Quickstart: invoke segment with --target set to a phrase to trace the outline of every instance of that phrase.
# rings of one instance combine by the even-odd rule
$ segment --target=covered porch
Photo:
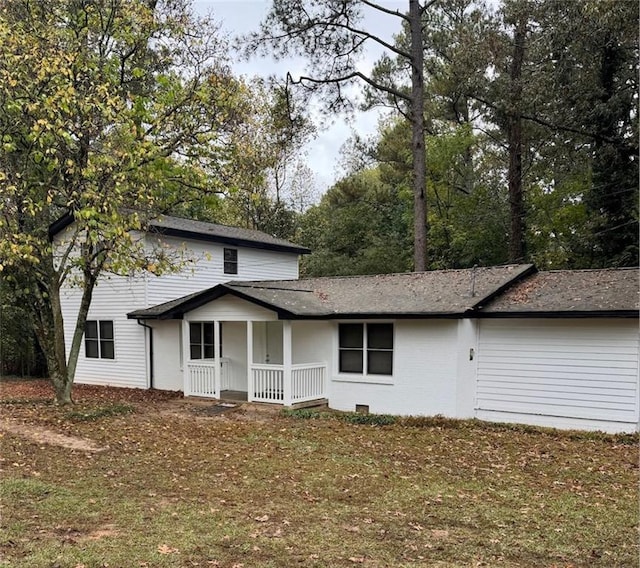
[[[306,323],[287,320],[266,320],[204,319],[202,314],[195,313],[182,321],[182,339],[184,394],[188,396],[223,398],[295,406],[327,399],[327,363],[313,358],[313,331]]]

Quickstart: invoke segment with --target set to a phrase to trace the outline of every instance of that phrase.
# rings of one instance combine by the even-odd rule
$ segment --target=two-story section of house
[[[308,249],[258,231],[167,216],[163,216],[149,223],[148,231],[142,237],[149,248],[161,246],[180,255],[185,261],[180,271],[159,276],[146,273],[128,277],[112,275],[101,277],[95,289],[87,320],[83,345],[79,357],[75,379],[77,383],[174,390],[182,390],[182,326],[176,321],[146,323],[126,318],[129,312],[152,306],[232,280],[298,279],[299,255],[309,253]],[[67,349],[70,345],[80,301],[80,289],[66,285],[61,297]],[[192,350],[200,350],[202,358],[207,358],[213,349],[213,328],[203,324],[199,330],[191,329]],[[69,218],[54,226],[54,238],[62,239],[73,219]],[[231,346],[235,340],[233,322],[228,322],[222,338]]]

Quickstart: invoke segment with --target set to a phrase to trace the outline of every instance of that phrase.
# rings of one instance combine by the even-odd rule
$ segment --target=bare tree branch
[[[288,71],[287,76],[287,81],[292,84],[299,84],[303,85],[305,81],[316,84],[338,84],[354,78],[360,78],[375,89],[385,92],[397,98],[410,102],[412,97],[396,89],[378,83],[357,70],[351,73],[340,77],[324,79],[320,79],[306,76],[301,76],[297,79],[294,79]]]

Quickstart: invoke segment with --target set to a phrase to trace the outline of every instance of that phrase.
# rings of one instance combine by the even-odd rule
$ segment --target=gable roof
[[[308,248],[292,243],[286,240],[277,238],[260,231],[182,218],[166,215],[162,215],[155,219],[149,220],[148,225],[148,232],[200,241],[214,242],[223,244],[298,254],[307,254],[311,252]],[[74,222],[73,214],[68,213],[52,224],[49,229],[50,238],[54,236]]]
[[[346,277],[328,277],[297,280],[230,282],[153,307],[128,313],[131,319],[161,319],[182,318],[183,314],[227,294],[233,295],[274,311],[283,319],[392,318],[457,318],[490,300],[516,281],[535,271],[535,266],[528,264],[454,270],[440,270],[417,273]]]
[[[640,274],[637,268],[573,270],[563,270],[539,272],[518,283],[482,307],[479,317],[586,317],[614,315],[620,317],[638,317],[640,305]]]

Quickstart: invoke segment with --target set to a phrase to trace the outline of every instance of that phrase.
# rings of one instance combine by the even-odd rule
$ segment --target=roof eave
[[[51,223],[48,229],[49,240],[53,241],[54,237],[73,223],[75,220],[73,213],[67,212],[55,221]]]
[[[324,314],[295,314],[286,319],[303,320],[369,320],[373,319],[382,320],[413,319],[460,319],[464,317],[466,312],[437,312],[413,313],[415,312],[405,313],[390,312],[344,313],[333,312]]]
[[[207,242],[214,242],[218,243],[257,249],[298,254],[308,254],[312,251],[305,247],[263,242],[246,239],[207,234],[188,230],[165,227],[155,224],[151,221],[150,226],[154,233]]]
[[[592,318],[640,318],[640,310],[631,310],[625,309],[623,310],[566,310],[528,311],[523,310],[517,311],[489,312],[471,312],[468,317],[487,319],[496,318],[531,318],[550,319],[567,318],[571,319]]]

